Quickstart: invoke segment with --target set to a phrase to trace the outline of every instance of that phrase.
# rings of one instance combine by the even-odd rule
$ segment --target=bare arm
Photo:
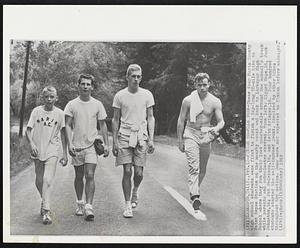
[[[33,141],[32,136],[32,129],[31,127],[27,127],[26,132],[26,136],[30,144],[31,148],[31,152],[32,156],[37,157],[38,155],[38,151],[36,146]]]
[[[187,115],[189,108],[189,104],[187,100],[185,98],[182,103],[180,112],[177,123],[177,130],[178,144],[180,151],[184,152],[183,135],[184,129],[184,125]]]
[[[120,119],[121,114],[121,110],[118,108],[114,108],[114,113],[112,121],[112,125],[113,139],[113,147],[112,149],[114,156],[117,156],[118,150],[118,134]]]
[[[64,126],[61,130],[61,138],[63,150],[63,154],[66,155],[67,155],[67,146],[66,133],[66,129]]]
[[[147,119],[149,134],[148,149],[148,153],[153,153],[154,151],[154,142],[153,144],[154,137],[155,123],[155,119],[153,113],[153,107],[149,107],[148,109],[147,107]]]
[[[104,157],[107,157],[109,154],[109,146],[108,135],[107,126],[105,120],[98,120],[98,121],[100,128],[101,133],[104,141]]]
[[[154,137],[155,123],[155,119],[153,113],[153,107],[149,107],[148,109],[147,107],[147,119],[148,125],[149,135],[149,139],[153,141]]]
[[[68,161],[67,152],[67,147],[66,134],[66,130],[64,126],[61,130],[61,137],[63,152],[63,157],[60,162],[62,162],[60,163],[64,166],[66,165]]]
[[[65,118],[65,127],[66,135],[66,139],[68,146],[69,152],[71,156],[76,156],[75,152],[75,148],[72,143],[72,122],[73,118],[70,116],[66,115]]]
[[[32,128],[31,127],[27,127],[26,132],[26,136],[31,146],[31,144],[35,144],[34,143],[32,139]]]
[[[217,121],[217,125],[214,127],[214,131],[217,133],[224,127],[225,123],[223,117],[222,108],[222,104],[220,100],[218,99],[217,103],[216,101],[215,116]]]

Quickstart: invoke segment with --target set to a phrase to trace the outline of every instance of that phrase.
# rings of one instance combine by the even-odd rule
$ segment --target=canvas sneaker
[[[195,198],[192,202],[193,209],[195,210],[199,210],[200,206],[201,206],[201,202],[200,202],[199,198]]]
[[[52,223],[52,219],[51,214],[49,210],[44,210],[43,217],[43,224],[48,225],[46,224],[51,224]]]
[[[133,216],[132,208],[131,205],[127,205],[129,206],[126,206],[124,212],[123,211],[123,216],[126,218],[132,218]]]
[[[93,221],[94,219],[94,214],[92,206],[93,205],[87,204],[85,206],[84,216],[85,214],[85,220],[88,221]]]
[[[77,201],[77,208],[75,214],[75,215],[79,216],[83,216],[84,214],[85,202],[81,200],[82,201]]]

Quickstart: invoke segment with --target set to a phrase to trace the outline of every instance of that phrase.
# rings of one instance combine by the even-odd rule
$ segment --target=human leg
[[[96,152],[94,146],[93,146],[86,149],[82,152],[84,164],[85,185],[85,193],[86,203],[84,207],[84,210],[85,220],[90,221],[94,220],[94,216],[93,207],[92,205],[94,196],[95,188],[95,184],[94,177],[96,166],[98,161]]]
[[[134,182],[134,186],[133,190],[136,191],[137,191],[140,184],[143,178],[143,168],[144,167],[135,165],[134,168],[134,176],[133,180]]]
[[[74,166],[75,173],[74,186],[76,194],[77,200],[77,207],[75,213],[78,216],[82,216],[84,213],[84,209],[85,203],[83,199],[82,200],[84,185],[83,179],[84,175],[84,165],[80,165],[78,166]]]
[[[123,173],[122,184],[123,192],[125,200],[125,209],[123,213],[123,215],[125,218],[129,218],[133,216],[132,211],[130,199],[131,192],[132,186],[131,180],[132,174],[132,165],[130,164],[124,164],[123,167]]]
[[[52,189],[53,181],[55,174],[57,161],[58,157],[51,157],[44,162],[44,173],[43,177],[42,198],[42,209],[41,213],[43,217],[43,224],[50,224],[52,223],[52,219],[50,209],[50,197]]]
[[[200,160],[199,155],[199,147],[197,143],[194,140],[190,139],[186,139],[185,142],[185,154],[187,159],[189,171],[188,172],[188,183],[190,194],[191,199],[193,200],[193,198],[198,196],[199,198],[199,164]]]
[[[43,209],[42,192],[43,185],[44,167],[44,162],[41,161],[37,159],[34,160],[35,168],[35,175],[36,173],[35,184],[37,189],[40,195],[41,199],[40,215],[43,215]]]
[[[132,207],[135,208],[137,205],[137,194],[139,186],[143,178],[143,168],[144,167],[135,165],[134,168],[134,176],[133,180],[134,182],[134,186],[132,191],[131,200]]]
[[[132,186],[131,180],[132,174],[132,165],[130,164],[124,164],[123,167],[123,172],[122,185],[124,197],[126,202],[129,201],[130,201],[131,190]]]
[[[45,161],[44,171],[43,182],[43,187],[42,191],[43,195],[43,209],[48,210],[50,210],[50,197],[52,188],[52,184],[55,174],[56,171],[57,157],[52,157]]]
[[[198,184],[199,196],[192,196],[192,204],[196,215],[199,214],[199,209],[201,204],[200,197],[200,187],[201,183],[203,180],[206,173],[206,169],[208,160],[210,153],[210,144],[202,144],[201,146],[200,144],[199,155],[200,157],[199,162],[199,166],[200,170]]]
[[[210,154],[210,150],[211,150],[210,144],[202,144],[204,145],[200,145],[200,158],[199,165],[200,169],[199,178],[198,185],[199,183],[199,188],[205,176],[206,172],[207,165]]]
[[[142,181],[143,177],[143,171],[144,167],[146,164],[146,155],[148,147],[147,145],[142,146],[138,145],[134,150],[133,154],[134,174],[134,179],[133,177],[134,182],[134,186],[132,191],[131,202],[133,208],[135,208],[137,205],[137,193],[139,186]]]
[[[42,192],[43,182],[44,170],[45,166],[44,168],[44,163],[41,161],[37,159],[34,160],[35,168],[35,175],[36,173],[35,184],[37,189],[42,199]]]
[[[86,181],[85,188],[86,203],[84,207],[84,210],[85,220],[89,221],[93,221],[94,219],[94,213],[92,205],[95,189],[94,175],[96,166],[96,164],[92,164],[88,163],[84,165],[84,172]]]
[[[84,175],[84,165],[80,165],[78,166],[74,166],[75,174],[74,185],[77,198],[79,201],[82,200],[84,185],[83,179]]]
[[[188,178],[188,182],[190,194],[190,197],[192,201],[192,205],[195,211],[199,210],[201,203],[199,199],[200,195],[199,184],[199,166],[200,160],[199,153],[199,146],[197,142],[196,142],[192,139],[185,139],[185,152],[188,164],[189,169]]]
[[[124,196],[125,202],[125,209],[122,215],[126,218],[132,217],[132,211],[130,199],[132,184],[131,180],[132,176],[133,153],[133,148],[129,146],[129,136],[120,133],[118,137],[118,144],[119,148],[118,150],[118,154],[116,158],[116,166],[122,165],[123,167],[122,188]]]
[[[95,189],[94,173],[95,173],[96,164],[90,164],[88,163],[84,165],[84,171],[86,182],[85,187],[86,203],[92,205]]]

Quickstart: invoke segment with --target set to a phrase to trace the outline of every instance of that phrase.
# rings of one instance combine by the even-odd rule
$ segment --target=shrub
[[[24,137],[19,137],[17,133],[10,133],[10,177],[14,176],[19,172],[23,170],[28,167],[31,163],[30,154],[30,146],[26,138]]]

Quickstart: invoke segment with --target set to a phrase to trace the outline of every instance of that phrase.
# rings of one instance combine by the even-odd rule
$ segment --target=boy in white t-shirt
[[[146,152],[150,153],[154,153],[154,146],[153,141],[155,121],[153,114],[154,99],[152,94],[149,90],[139,87],[142,77],[142,70],[140,66],[136,64],[133,64],[128,67],[126,78],[128,82],[128,87],[118,92],[115,96],[113,102],[114,114],[112,122],[113,140],[113,153],[116,158],[116,166],[123,165],[123,174],[122,185],[125,201],[125,208],[123,214],[124,218],[129,218],[133,217],[132,208],[137,207],[137,194],[139,186],[143,178],[143,170],[146,164]],[[133,188],[131,180],[132,172],[132,166],[134,167]]]
[[[91,75],[81,74],[78,81],[79,96],[68,103],[65,108],[66,122],[66,130],[69,152],[72,157],[72,161],[75,171],[75,178],[74,183],[77,199],[77,208],[75,214],[79,216],[85,215],[85,220],[90,221],[94,220],[94,213],[92,205],[95,189],[94,175],[98,159],[93,143],[98,136],[97,124],[98,122],[104,143],[104,157],[109,156],[108,141],[108,134],[105,120],[107,115],[103,105],[100,101],[91,96],[91,92],[94,87],[94,77]],[[85,195],[86,201],[83,200],[83,191],[85,187]],[[83,179],[85,176],[85,186]]]
[[[50,196],[58,158],[60,153],[61,143],[63,148],[63,158],[59,161],[64,167],[67,163],[67,152],[65,138],[65,123],[64,112],[60,109],[54,106],[54,104],[57,100],[57,93],[55,88],[51,86],[43,88],[42,97],[44,104],[33,109],[27,126],[26,135],[29,141],[31,148],[31,157],[34,161],[35,165],[36,180],[35,183],[42,199],[41,208],[41,214],[43,218],[43,224],[52,224],[50,208]],[[61,138],[59,137],[61,133]]]

